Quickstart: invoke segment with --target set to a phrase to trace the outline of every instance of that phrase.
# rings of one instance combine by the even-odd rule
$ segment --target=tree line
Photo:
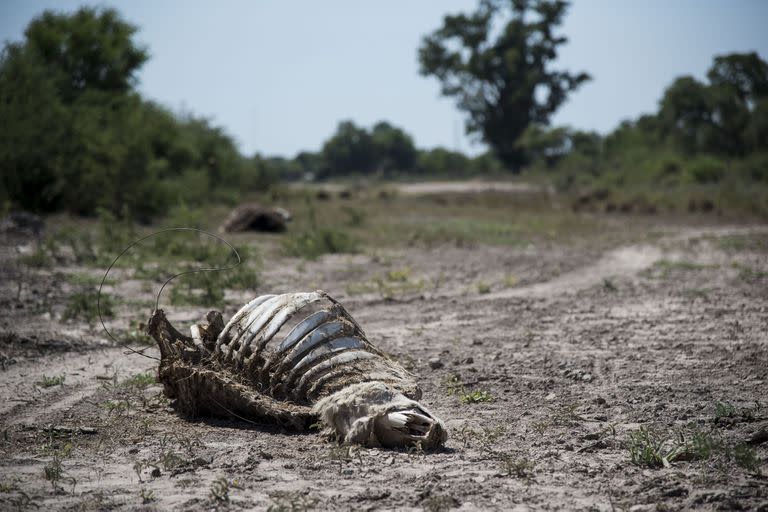
[[[591,78],[586,73],[552,69],[559,48],[568,40],[557,32],[569,5],[563,0],[481,0],[474,13],[445,16],[441,27],[426,36],[417,52],[422,74],[440,81],[442,94],[456,99],[457,108],[466,114],[466,132],[486,144],[489,152],[473,157],[446,148],[418,149],[407,132],[383,120],[368,129],[344,120],[317,152],[304,151],[292,158],[241,155],[232,137],[205,118],[173,111],[141,97],[136,88],[137,74],[148,58],[148,50],[134,41],[136,27],[122,19],[116,10],[84,7],[70,14],[47,11],[29,23],[22,41],[6,43],[0,57],[0,204],[39,212],[66,211],[89,216],[101,210],[146,221],[180,203],[236,202],[243,192],[263,190],[277,180],[326,179],[352,176],[381,177],[461,177],[529,171],[552,174],[565,187],[599,178],[621,186],[637,182],[682,183],[717,183],[729,176],[768,183],[768,65],[756,52],[716,56],[704,83],[691,76],[680,77],[667,88],[656,112],[622,124],[606,136],[565,127],[549,127],[550,118],[570,95]]]
[[[754,52],[715,56],[704,83],[691,76],[681,76],[668,86],[659,102],[657,111],[622,123],[606,136],[560,127],[551,128],[540,125],[530,125],[519,140],[519,145],[526,150],[532,169],[564,173],[569,185],[598,177],[614,184],[657,183],[666,185],[719,183],[725,180],[768,184],[768,63]]]

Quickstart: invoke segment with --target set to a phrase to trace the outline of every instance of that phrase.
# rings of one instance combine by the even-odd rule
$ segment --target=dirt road
[[[768,378],[768,227],[678,227],[647,233],[641,241],[602,249],[581,246],[459,247],[414,248],[350,256],[328,255],[313,263],[287,259],[264,270],[264,285],[249,293],[227,294],[227,316],[250,295],[321,287],[341,299],[377,345],[404,363],[424,386],[424,403],[447,422],[450,437],[446,449],[436,453],[338,447],[312,432],[296,433],[237,420],[180,418],[151,379],[155,360],[126,355],[95,327],[58,321],[60,312],[29,312],[42,295],[52,304],[68,292],[43,271],[26,275],[30,285],[18,298],[9,279],[3,285],[0,391],[0,508],[98,510],[170,509],[375,510],[599,510],[768,509],[766,391]],[[177,321],[200,317],[206,309],[171,307]],[[651,447],[666,456],[669,465],[654,466]],[[152,287],[140,292],[151,299]]]

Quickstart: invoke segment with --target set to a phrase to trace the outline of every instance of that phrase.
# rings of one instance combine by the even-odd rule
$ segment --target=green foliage
[[[0,198],[25,209],[41,212],[63,210],[92,216],[102,209],[114,215],[146,221],[165,212],[168,206],[183,201],[201,203],[232,198],[245,189],[264,188],[272,179],[259,158],[247,159],[240,155],[233,140],[219,128],[213,126],[205,119],[176,115],[162,107],[142,99],[135,90],[136,74],[147,59],[147,51],[132,40],[137,28],[122,20],[115,10],[83,7],[70,15],[48,11],[32,21],[25,32],[25,41],[6,44],[0,57],[0,166]]]
[[[85,289],[74,293],[68,298],[65,309],[62,316],[62,320],[75,319],[81,319],[86,321],[90,324],[94,323],[98,318],[98,310],[97,305],[98,293],[96,289]],[[101,315],[106,318],[114,316],[114,309],[116,305],[116,300],[106,293],[102,293],[100,299]]]
[[[224,289],[218,276],[214,276],[215,272],[209,272],[206,271],[179,277],[172,287],[170,297],[171,303],[175,305],[196,305],[212,307],[217,304],[221,304],[224,299]]]
[[[669,467],[670,463],[680,457],[684,452],[684,446],[679,442],[667,438],[657,431],[644,427],[640,427],[639,429],[629,434],[629,444],[630,458],[633,464],[642,466],[657,467],[662,466]]]
[[[63,385],[65,379],[65,375],[61,374],[63,375],[51,376],[43,375],[39,381],[36,384],[41,387],[46,388]]]
[[[475,390],[468,392],[462,392],[460,395],[460,400],[462,403],[469,404],[487,402],[493,401],[494,397],[487,391],[481,390]]]
[[[357,244],[354,238],[347,233],[336,229],[320,226],[317,221],[313,204],[307,199],[309,223],[308,228],[291,234],[283,240],[283,249],[287,255],[306,259],[313,260],[324,254],[352,253],[357,251]]]
[[[141,389],[148,387],[157,383],[156,377],[154,372],[137,373],[126,380],[122,383],[126,386]]]
[[[357,245],[352,237],[345,232],[330,228],[322,228],[318,227],[290,235],[283,240],[283,247],[286,253],[290,256],[313,260],[324,254],[351,253],[357,251]]]
[[[565,1],[540,0],[533,2],[505,2],[483,1],[474,13],[445,16],[442,27],[425,38],[418,52],[422,75],[433,75],[441,81],[443,95],[456,97],[458,107],[470,116],[465,125],[467,132],[479,134],[504,164],[518,171],[526,156],[517,143],[528,126],[533,123],[546,124],[551,116],[563,103],[569,94],[590,78],[586,73],[572,74],[568,72],[550,70],[550,63],[556,59],[558,47],[564,44],[568,39],[555,34],[553,29],[560,25],[568,5]],[[493,30],[500,20],[502,24],[501,30]]]

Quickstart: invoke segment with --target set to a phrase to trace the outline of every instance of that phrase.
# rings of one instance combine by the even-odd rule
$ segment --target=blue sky
[[[463,134],[463,118],[451,99],[440,97],[438,81],[418,75],[417,50],[422,36],[438,27],[444,14],[473,10],[476,0],[436,0],[372,2],[356,0],[208,1],[117,0],[90,5],[115,6],[127,20],[141,27],[136,39],[150,48],[151,59],[140,73],[140,91],[171,108],[209,117],[237,140],[243,152],[290,156],[301,150],[317,150],[343,118],[368,126],[385,119],[411,133],[419,147],[444,146],[474,153],[484,150]],[[768,0],[575,0],[560,31],[571,40],[561,50],[557,66],[575,71],[587,70],[595,79],[582,87],[555,116],[552,122],[606,133],[623,120],[654,110],[665,87],[678,75],[691,74],[703,79],[714,55],[755,50],[768,60]],[[0,41],[20,40],[27,22],[48,7],[71,12],[84,2],[65,0],[0,0]]]

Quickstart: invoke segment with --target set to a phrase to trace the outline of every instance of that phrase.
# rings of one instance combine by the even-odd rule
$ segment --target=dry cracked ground
[[[594,232],[574,238],[542,237],[520,245],[435,243],[361,249],[354,255],[330,254],[309,262],[281,254],[280,235],[237,235],[236,244],[259,246],[264,262],[257,288],[227,291],[223,307],[227,316],[256,294],[322,288],[343,301],[373,342],[402,362],[424,387],[424,403],[447,422],[451,435],[445,449],[431,453],[336,446],[315,432],[292,432],[231,418],[187,418],[178,415],[154,380],[156,360],[126,353],[103,333],[97,321],[71,314],[73,293],[98,283],[104,267],[79,265],[63,257],[52,267],[27,266],[20,257],[35,242],[27,237],[5,235],[1,246],[0,437],[0,509],[129,510],[210,509],[333,510],[768,510],[768,225],[725,222],[715,217],[681,218],[582,215]],[[158,282],[142,280],[137,270],[119,267],[105,289],[116,300],[108,327],[141,344],[141,335],[128,327],[149,317]],[[175,322],[186,326],[202,317],[207,306],[169,305],[165,294],[161,300]]]

